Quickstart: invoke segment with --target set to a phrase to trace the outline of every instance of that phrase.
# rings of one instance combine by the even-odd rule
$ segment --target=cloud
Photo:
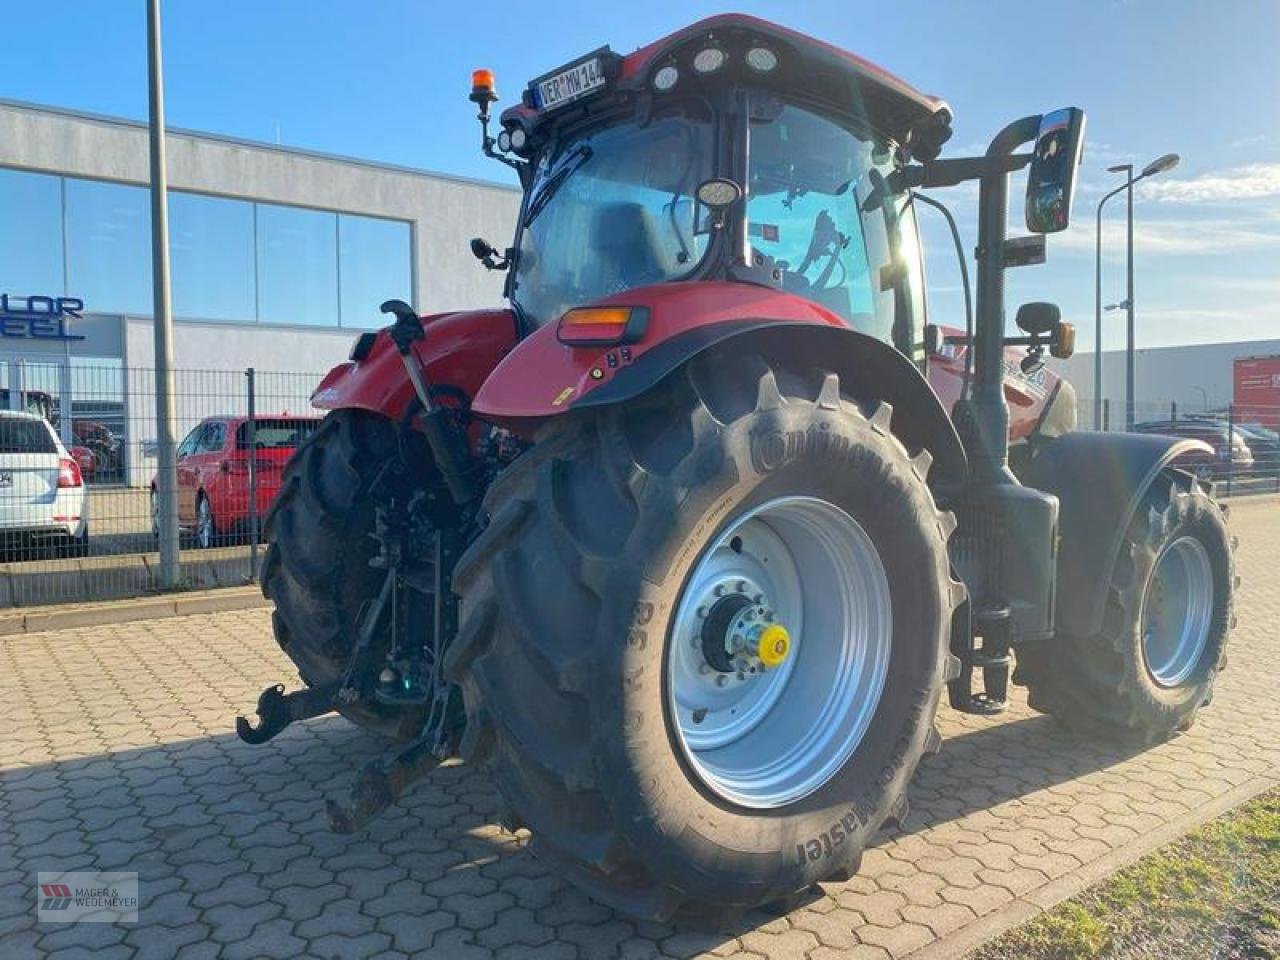
[[[1280,163],[1256,163],[1213,173],[1207,173],[1186,179],[1170,178],[1149,181],[1139,188],[1145,195],[1159,201],[1174,203],[1209,203],[1280,196]]]
[[[1280,227],[1265,219],[1192,218],[1154,219],[1139,220],[1134,224],[1134,249],[1144,254],[1175,256],[1236,253],[1264,249],[1280,249]],[[1049,237],[1050,250],[1093,253],[1095,246],[1095,225],[1078,218],[1072,228],[1063,233]],[[1126,224],[1121,216],[1103,222],[1103,256],[1110,260],[1124,257]]]

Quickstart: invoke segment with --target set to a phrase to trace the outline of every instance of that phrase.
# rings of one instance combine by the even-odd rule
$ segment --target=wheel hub
[[[777,617],[764,594],[746,595],[746,581],[738,580],[733,586],[734,592],[723,595],[712,605],[706,614],[700,634],[700,648],[708,667],[721,674],[732,674],[741,682],[760,676],[764,671],[781,666],[790,654],[791,646],[790,634],[784,626],[775,622]]]

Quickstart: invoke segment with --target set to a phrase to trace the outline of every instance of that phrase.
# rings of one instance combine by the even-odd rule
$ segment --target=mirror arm
[[[939,188],[953,186],[966,181],[980,179],[985,176],[1012,173],[1028,165],[1033,157],[1032,152],[991,156],[948,158],[900,168],[888,177],[892,192],[899,192],[906,188]]]

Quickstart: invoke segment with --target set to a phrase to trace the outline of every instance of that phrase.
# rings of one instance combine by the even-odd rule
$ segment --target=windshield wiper
[[[524,228],[528,228],[571,174],[581,167],[593,154],[592,148],[586,144],[580,144],[569,153],[554,173],[550,175],[539,192],[530,202],[523,224]]]

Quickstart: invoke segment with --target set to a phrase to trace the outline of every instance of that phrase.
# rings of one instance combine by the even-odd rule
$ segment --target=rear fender
[[[1127,531],[1145,494],[1161,471],[1180,456],[1193,452],[1212,453],[1202,441],[1142,434],[1071,433],[1047,442],[1024,470],[1023,482],[1027,485],[1057,496],[1060,502],[1059,549],[1055,622],[1059,633],[1075,637],[1091,637],[1101,629],[1110,578]]]
[[[502,358],[517,344],[516,317],[509,309],[450,313],[422,318],[426,336],[411,347],[433,390],[456,401],[469,402]],[[403,364],[386,330],[381,330],[363,359],[349,361],[333,368],[318,385],[311,398],[314,406],[327,410],[346,408],[364,409],[398,420],[404,416],[414,397],[414,391]]]
[[[928,449],[934,459],[933,481],[960,482],[967,472],[965,455],[956,431],[940,402],[918,369],[896,349],[873,337],[845,327],[800,320],[742,319],[698,326],[662,340],[632,362],[618,366],[604,383],[584,391],[582,383],[575,387],[576,398],[565,402],[560,412],[596,409],[631,401],[662,383],[669,375],[698,356],[713,350],[746,350],[801,369],[819,369],[838,373],[844,389],[860,400],[888,402],[895,410],[890,427],[909,450]],[[524,372],[523,382],[541,384],[544,393],[552,384],[537,380],[532,370]],[[516,353],[502,367],[504,373],[515,376]],[[476,406],[482,405],[491,385],[487,385]],[[538,410],[540,422],[548,411]]]

